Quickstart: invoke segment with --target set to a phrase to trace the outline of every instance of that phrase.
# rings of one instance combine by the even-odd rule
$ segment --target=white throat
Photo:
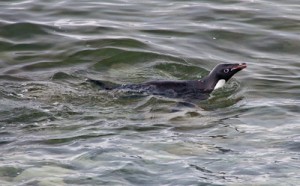
[[[226,82],[224,79],[220,79],[215,86],[214,89],[215,90],[224,86]]]

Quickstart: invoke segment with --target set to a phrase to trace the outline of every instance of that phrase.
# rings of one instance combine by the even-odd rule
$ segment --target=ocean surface
[[[300,2],[295,0],[89,0],[0,0],[0,186],[16,185],[20,186],[111,185],[191,185],[220,186],[269,185],[296,186],[300,184]],[[155,96],[133,96],[125,93],[101,90],[87,82],[87,77],[122,84],[143,82],[153,80],[176,80],[199,79],[207,74],[218,63],[245,63],[249,66],[239,73],[223,88],[215,91],[208,100],[196,101],[193,107],[178,104],[181,100]]]

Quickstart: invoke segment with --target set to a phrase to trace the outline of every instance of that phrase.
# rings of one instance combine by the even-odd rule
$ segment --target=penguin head
[[[211,71],[209,75],[213,76],[218,80],[225,80],[226,82],[235,74],[243,69],[247,67],[246,63],[242,63],[240,64],[220,64],[218,65]]]
[[[214,90],[223,87],[226,82],[235,74],[241,70],[247,67],[246,63],[243,63],[239,64],[220,64],[215,67],[206,78],[208,83],[207,84],[209,90]]]

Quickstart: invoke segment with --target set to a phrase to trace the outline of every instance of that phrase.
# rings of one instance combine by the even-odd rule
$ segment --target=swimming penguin
[[[93,83],[99,86],[103,89],[110,90],[120,90],[128,92],[141,93],[149,95],[159,95],[173,98],[194,99],[207,99],[212,91],[217,89],[223,87],[226,82],[235,74],[243,69],[247,67],[246,63],[242,63],[240,64],[219,64],[214,68],[211,71],[207,76],[199,80],[170,81],[151,81],[139,84],[124,84],[126,85],[113,84],[98,80],[88,79],[88,81]]]

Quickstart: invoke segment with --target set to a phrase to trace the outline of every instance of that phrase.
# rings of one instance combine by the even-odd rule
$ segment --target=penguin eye
[[[228,73],[229,71],[229,69],[224,69],[224,73]]]

